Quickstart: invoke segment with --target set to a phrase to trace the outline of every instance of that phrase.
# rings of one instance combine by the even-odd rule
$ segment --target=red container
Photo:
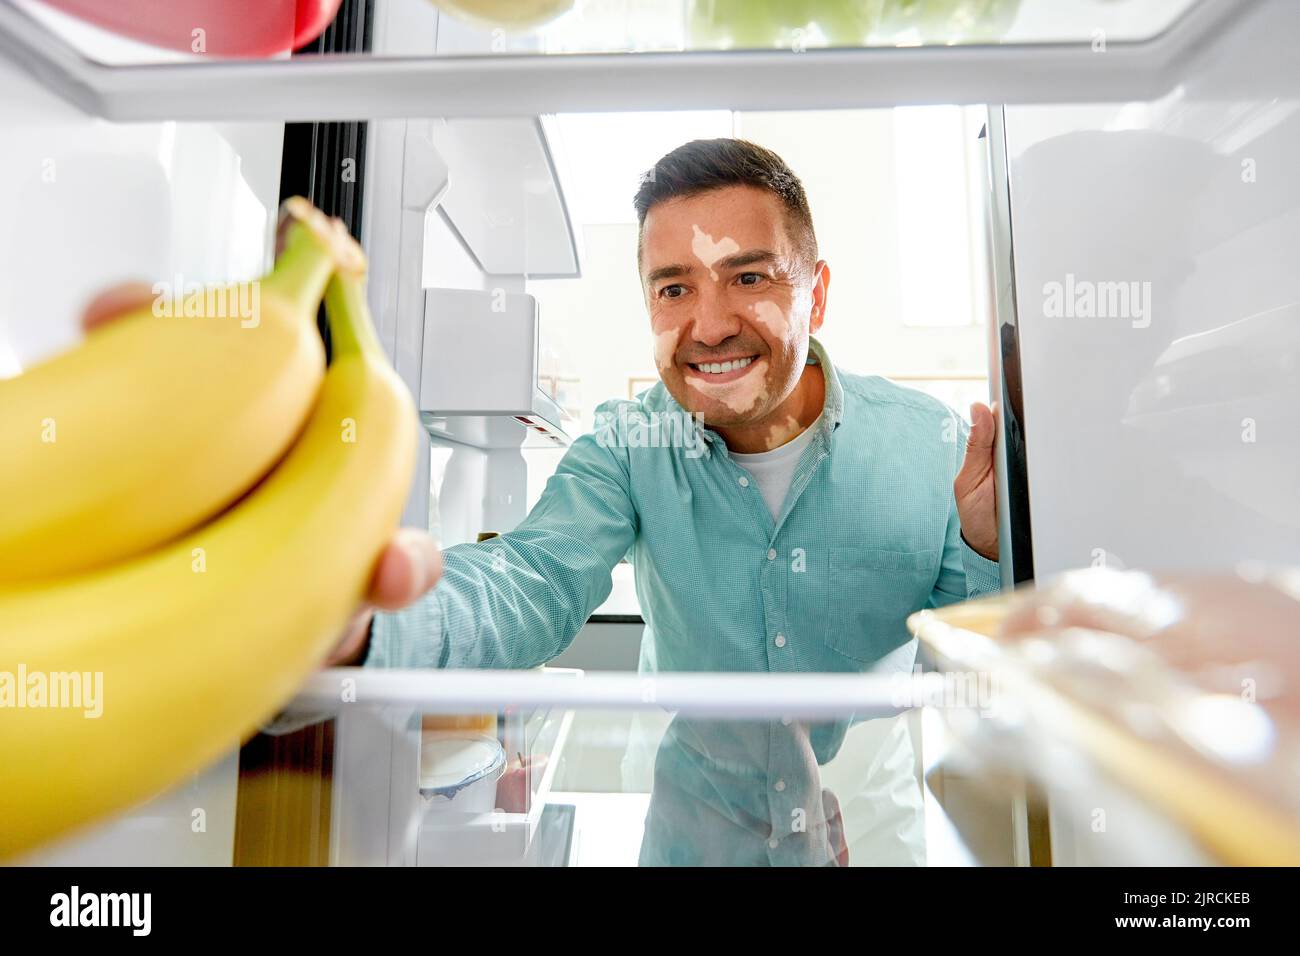
[[[334,19],[342,0],[43,0],[47,5],[119,35],[167,49],[224,57],[264,57],[296,49],[318,37]]]

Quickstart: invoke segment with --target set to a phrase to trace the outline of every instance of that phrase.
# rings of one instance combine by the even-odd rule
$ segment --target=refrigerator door
[[[1144,103],[1005,108],[1017,319],[1010,347],[1020,359],[1035,574],[1041,580],[1070,568],[1235,569],[1247,580],[1257,580],[1266,564],[1293,564],[1300,549],[1300,318],[1300,187],[1291,171],[1300,152],[1300,96],[1289,84],[1297,32],[1294,14],[1276,4],[1228,36],[1211,63],[1165,95]],[[1053,860],[1067,864],[1097,864],[1099,848],[1118,842],[1097,839],[1097,819],[1064,810],[1071,797],[1092,808],[1115,806],[1102,781],[1050,789]]]
[[[1039,578],[1076,567],[1219,568],[1242,562],[1293,562],[1300,550],[1300,321],[1300,185],[1291,171],[1300,152],[1300,93],[1281,93],[1294,69],[1297,18],[1275,5],[1229,36],[1209,67],[1152,102],[1005,109],[1012,233],[1015,241],[1016,342],[1022,374],[1035,573]]]
[[[1015,276],[1005,132],[1005,112],[1002,106],[990,106],[983,136],[986,161],[986,243],[984,251],[985,290],[988,297],[989,337],[990,402],[997,402],[998,433],[995,448],[999,542],[1006,542],[999,555],[1003,586],[1008,588],[1033,578],[1034,574],[1024,431],[1024,407],[1018,339]]]

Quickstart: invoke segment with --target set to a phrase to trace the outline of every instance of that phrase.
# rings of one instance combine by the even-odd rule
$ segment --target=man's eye
[[[748,272],[746,273],[742,273],[738,278],[743,285],[757,285],[762,280],[766,278],[765,274],[753,272]],[[755,280],[750,282],[743,281],[747,279]]]
[[[680,293],[684,292],[684,287],[679,284],[674,284],[662,288],[659,293],[661,297],[670,298],[675,298],[680,297]]]

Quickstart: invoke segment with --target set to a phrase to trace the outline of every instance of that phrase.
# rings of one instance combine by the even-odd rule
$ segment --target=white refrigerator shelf
[[[106,63],[93,60],[52,28],[9,1],[0,3],[0,52],[87,113],[116,121],[318,121],[440,116],[518,116],[560,112],[707,109],[755,110],[861,108],[936,103],[1061,103],[1151,100],[1173,89],[1238,21],[1268,0],[1202,0],[1187,7],[1165,28],[1141,40],[1111,39],[1099,53],[1093,37],[1081,34],[1069,42],[1021,42],[943,45],[590,53],[403,56],[339,54],[268,60],[225,60]]]

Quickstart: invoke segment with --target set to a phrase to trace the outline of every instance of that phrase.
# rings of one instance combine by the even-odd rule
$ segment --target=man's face
[[[700,414],[711,427],[732,427],[762,422],[790,395],[806,367],[809,334],[820,328],[822,288],[816,295],[815,267],[801,260],[788,232],[786,212],[778,196],[750,186],[730,186],[656,203],[648,212],[644,221],[641,272],[653,334],[657,369],[668,390],[686,411]]]

